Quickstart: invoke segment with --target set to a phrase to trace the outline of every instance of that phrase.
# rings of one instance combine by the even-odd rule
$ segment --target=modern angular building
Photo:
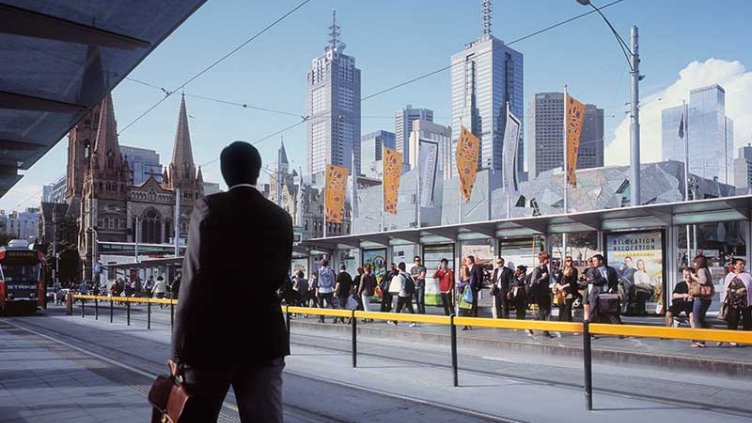
[[[685,161],[685,151],[684,144],[688,139],[689,172],[710,179],[715,178],[724,183],[732,184],[734,180],[733,161],[733,121],[725,115],[725,91],[720,85],[714,84],[709,86],[691,90],[688,105],[688,128],[684,138],[679,138],[679,128],[683,113],[683,106],[678,106],[662,110],[662,160],[668,160]]]
[[[395,123],[396,145],[396,149],[403,154],[403,162],[408,163],[410,155],[409,144],[409,138],[413,128],[413,122],[416,120],[421,120],[433,122],[433,111],[425,108],[413,108],[412,105],[406,105],[403,109],[399,110],[395,113]]]
[[[530,102],[528,112],[528,136],[530,159],[528,166],[531,178],[538,176],[541,172],[557,168],[562,168],[564,159],[563,149],[564,145],[563,135],[564,127],[564,92],[550,92],[548,93],[536,93],[534,98]],[[602,167],[604,162],[604,119],[603,110],[592,104],[586,104],[583,128],[580,139],[580,146],[576,169]]]
[[[312,60],[311,69],[307,75],[308,94],[307,99],[307,113],[309,117],[307,129],[308,147],[308,173],[315,176],[324,173],[327,164],[339,165],[352,169],[351,162],[354,156],[356,172],[360,173],[360,152],[361,86],[360,71],[355,65],[355,58],[344,54],[345,44],[339,41],[339,27],[336,23],[336,15],[333,15],[333,21],[330,27],[330,40],[323,54]]]
[[[742,193],[748,193],[752,187],[752,144],[748,144],[738,149],[738,156],[734,161],[733,169],[734,173],[733,185]]]
[[[124,160],[128,162],[129,171],[131,171],[132,185],[140,185],[151,177],[161,183],[163,171],[160,161],[159,155],[156,151],[142,148],[127,146],[120,146],[120,151]]]
[[[483,30],[481,36],[469,44],[466,49],[452,56],[451,61],[451,109],[453,134],[452,147],[452,162],[454,162],[454,150],[463,125],[479,137],[481,144],[480,167],[501,171],[504,161],[502,157],[503,139],[506,122],[506,106],[508,102],[511,110],[519,119],[523,121],[523,57],[521,53],[507,46],[500,40],[491,34],[490,11],[490,2],[484,2],[483,15]],[[520,135],[516,165],[521,176],[524,169],[524,146]]]
[[[380,130],[361,136],[361,171],[364,176],[372,178],[380,178],[382,170],[381,167],[383,148],[395,148],[395,134],[390,131]]]

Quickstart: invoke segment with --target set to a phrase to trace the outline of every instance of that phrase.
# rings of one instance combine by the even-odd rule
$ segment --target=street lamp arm
[[[629,66],[631,71],[635,71],[632,64],[631,58],[634,54],[626,43],[613,26],[607,18],[601,11],[599,8],[592,4],[592,2],[588,1],[587,5],[591,6],[602,18],[608,26],[617,40],[622,51]]]

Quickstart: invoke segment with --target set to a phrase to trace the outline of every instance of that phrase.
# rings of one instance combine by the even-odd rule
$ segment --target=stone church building
[[[153,175],[139,185],[134,185],[126,159],[120,152],[117,128],[112,98],[109,94],[94,108],[69,132],[66,202],[76,222],[78,250],[83,264],[83,277],[88,281],[91,277],[92,263],[97,261],[96,242],[119,242],[153,244],[172,244],[175,236],[176,196],[179,192],[179,239],[184,242],[187,236],[189,221],[194,202],[203,196],[203,182],[200,167],[197,171],[193,158],[184,96],[181,102],[173,148],[171,163],[164,170],[161,184]]]

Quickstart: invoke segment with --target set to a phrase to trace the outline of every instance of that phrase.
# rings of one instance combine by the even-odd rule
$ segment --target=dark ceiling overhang
[[[124,78],[206,0],[145,0],[123,1],[101,0],[0,0],[0,197],[21,179],[17,169],[27,170],[64,137],[67,132],[96,104]]]

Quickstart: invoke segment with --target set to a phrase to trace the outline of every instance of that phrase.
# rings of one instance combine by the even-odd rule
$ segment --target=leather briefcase
[[[618,314],[620,310],[620,304],[619,295],[616,293],[600,293],[598,299],[598,313]]]
[[[148,395],[148,399],[153,408],[152,415],[152,423],[179,423],[184,412],[191,399],[191,396],[182,382],[182,368],[177,368],[177,366],[170,366],[172,374],[168,376],[164,375],[158,375],[151,388]]]

